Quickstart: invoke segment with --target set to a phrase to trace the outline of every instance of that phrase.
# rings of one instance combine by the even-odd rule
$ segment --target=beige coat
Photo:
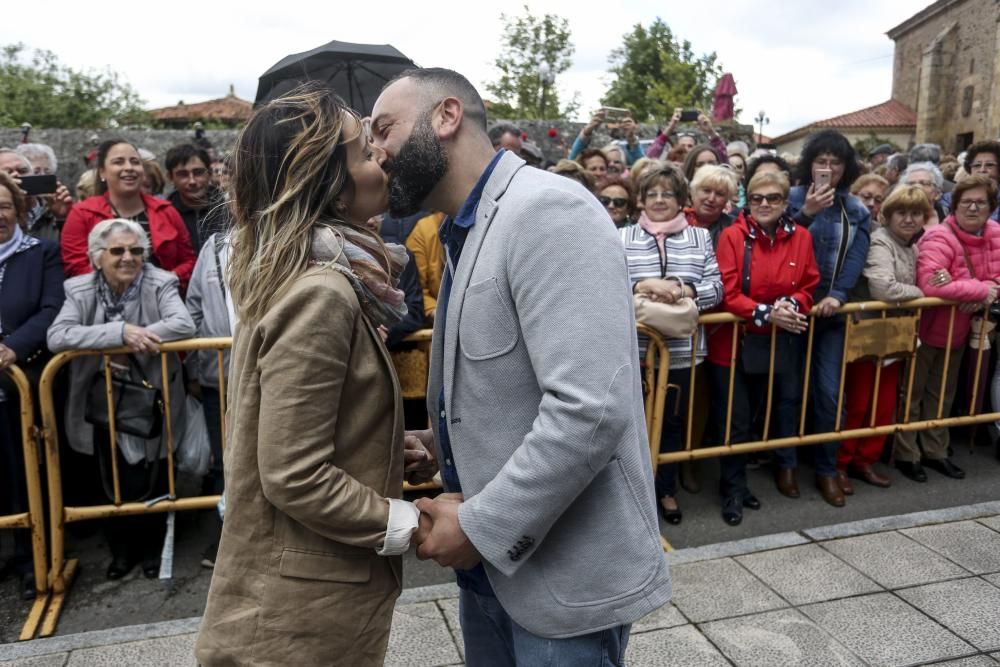
[[[256,325],[237,328],[230,372],[225,466],[227,507],[221,542],[196,650],[197,659],[205,666],[232,665],[382,665],[393,607],[401,586],[401,558],[376,556],[375,550],[384,540],[388,517],[388,498],[401,496],[403,471],[402,443],[403,427],[398,381],[381,339],[365,317],[346,278],[330,268],[313,268],[296,281]]]
[[[889,302],[901,302],[923,297],[923,292],[916,285],[916,268],[917,248],[916,244],[905,245],[889,232],[886,227],[880,227],[872,232],[870,245],[862,280],[860,280],[853,294],[853,300],[879,300]]]

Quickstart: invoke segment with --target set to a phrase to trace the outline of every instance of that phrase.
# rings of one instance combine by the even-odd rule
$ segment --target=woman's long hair
[[[335,208],[337,197],[353,186],[348,173],[345,144],[357,137],[344,122],[347,113],[358,118],[333,91],[319,83],[307,83],[256,110],[238,138],[233,154],[231,185],[234,222],[232,254],[228,269],[228,281],[240,320],[247,323],[259,322],[275,298],[283,293],[307,267],[311,253],[313,226],[321,222],[349,225]]]

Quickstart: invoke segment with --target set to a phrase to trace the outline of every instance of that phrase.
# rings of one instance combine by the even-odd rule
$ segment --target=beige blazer
[[[388,498],[401,496],[403,472],[403,422],[398,380],[382,340],[363,314],[348,279],[331,269],[316,267],[299,278],[257,324],[237,327],[230,371],[225,467],[227,505],[222,537],[195,654],[202,665],[382,665],[394,603],[401,587],[401,558],[377,556],[374,549],[384,541],[388,517]]]

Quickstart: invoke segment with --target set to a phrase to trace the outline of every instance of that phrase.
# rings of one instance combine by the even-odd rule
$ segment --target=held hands
[[[159,345],[162,341],[158,335],[147,329],[131,324],[125,324],[123,335],[123,342],[129,347],[136,352],[145,353],[158,353],[160,349]]]
[[[668,304],[674,304],[685,295],[685,289],[674,280],[654,279],[641,280],[635,287],[635,293],[643,295],[653,301]]]
[[[432,452],[433,446],[433,432],[429,429],[419,431],[407,431],[404,435],[404,477],[411,485],[418,485],[431,481],[438,470],[438,464]]]
[[[462,494],[446,493],[433,498],[420,498],[415,503],[421,514],[418,529],[411,538],[411,543],[417,546],[417,557],[422,560],[432,559],[441,566],[465,570],[475,567],[481,560],[481,556],[463,531],[458,520],[458,510],[464,499]]]
[[[778,301],[773,307],[770,316],[770,321],[776,326],[786,331],[796,334],[801,334],[807,329],[808,321],[807,317],[803,314],[797,312],[791,302],[785,301]]]
[[[809,187],[802,210],[808,216],[813,217],[822,210],[832,206],[834,199],[835,190],[828,185],[824,184],[818,187],[814,181]]]

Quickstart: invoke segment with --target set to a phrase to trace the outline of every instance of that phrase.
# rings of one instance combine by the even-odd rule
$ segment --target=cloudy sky
[[[241,98],[254,99],[258,76],[287,54],[305,51],[332,40],[392,44],[421,66],[444,66],[463,72],[485,95],[485,85],[497,75],[492,64],[500,45],[500,5],[467,1],[353,0],[319,3],[299,0],[181,3],[99,6],[86,2],[60,0],[45,3],[45,16],[0,23],[0,45],[17,42],[54,51],[63,62],[77,68],[113,68],[125,76],[152,108],[224,96],[231,82]],[[771,120],[764,133],[775,137],[809,122],[883,102],[891,96],[893,44],[884,33],[929,4],[929,0],[807,0],[797,2],[773,0],[734,0],[730,2],[621,0],[604,4],[565,0],[531,0],[527,3],[534,14],[554,13],[568,19],[575,48],[572,67],[556,82],[564,98],[579,90],[584,113],[597,107],[608,82],[608,56],[637,22],[648,26],[659,15],[679,37],[690,40],[697,53],[716,51],[724,68],[734,74],[740,94],[735,99],[747,124],[762,108]],[[505,5],[507,14],[523,13],[522,1]]]

